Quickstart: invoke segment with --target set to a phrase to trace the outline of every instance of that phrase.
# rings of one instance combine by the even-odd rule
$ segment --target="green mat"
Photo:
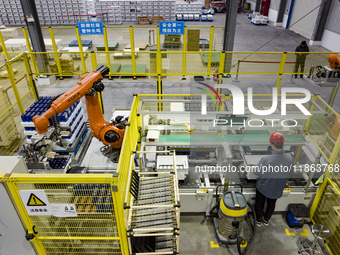
[[[108,47],[109,51],[112,51],[118,48],[119,44],[119,42],[114,41],[112,42],[108,42]],[[99,51],[105,51],[105,44],[106,43],[102,42],[100,44],[96,46],[98,52]]]
[[[219,142],[248,142],[252,143],[257,142],[261,143],[262,142],[269,142],[270,134],[269,133],[265,134],[256,134],[234,135],[227,135],[223,136],[219,135],[166,135],[159,135],[159,142],[188,142],[186,143],[195,142],[200,142],[204,143],[206,142],[210,143],[214,142],[218,143]],[[286,143],[301,143],[307,141],[300,135],[285,135]]]
[[[211,53],[211,63],[214,64],[218,64],[220,61],[220,53]],[[202,61],[204,64],[208,64],[209,53],[208,55],[208,53],[204,53],[201,55]]]
[[[125,65],[122,65],[120,72],[123,73],[130,73],[134,72],[132,70],[132,65],[128,64],[123,64]],[[147,68],[146,64],[136,64],[136,73],[146,73],[147,69]]]
[[[112,73],[116,73],[120,72],[121,66],[121,64],[119,63],[112,63],[114,64],[110,64],[110,72]],[[101,65],[107,66],[107,63],[99,63],[98,66]]]

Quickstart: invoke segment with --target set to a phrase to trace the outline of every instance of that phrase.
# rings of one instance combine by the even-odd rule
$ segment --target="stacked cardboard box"
[[[177,47],[179,48],[181,44],[181,35],[165,35],[164,38],[164,42],[163,47],[169,47],[174,48],[172,47]]]
[[[59,59],[60,59],[60,63],[61,67],[63,73],[72,73],[79,68],[79,66],[75,66],[74,63],[72,56],[69,54],[65,54],[65,53],[61,55]],[[50,68],[52,73],[58,73],[57,64],[53,61],[51,62],[50,63]]]
[[[187,51],[199,51],[199,44],[200,34],[200,30],[193,29],[189,29],[188,32],[188,38],[187,47]]]

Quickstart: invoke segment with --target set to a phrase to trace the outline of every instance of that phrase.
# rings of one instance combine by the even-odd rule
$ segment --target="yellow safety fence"
[[[8,37],[3,38],[4,30],[0,30],[0,40],[3,50],[2,55],[15,56],[25,51],[30,57],[30,61],[34,76],[54,74],[60,77],[79,76],[88,72],[98,64],[104,64],[111,68],[108,78],[125,77],[137,77],[163,75],[162,77],[203,75],[208,77],[216,73],[223,74],[236,74],[236,80],[244,78],[254,78],[253,75],[267,75],[271,79],[278,79],[278,86],[283,75],[289,78],[293,75],[308,74],[311,65],[327,65],[329,54],[339,54],[339,52],[311,52],[307,54],[304,66],[297,69],[296,61],[297,57],[295,52],[222,52],[224,27],[220,26],[214,27],[185,26],[185,34],[177,37],[159,34],[159,26],[104,26],[104,35],[80,35],[77,27],[58,27],[42,28],[47,53],[34,53],[28,35],[27,28],[17,28],[18,34],[16,40],[22,40],[21,47],[12,43]],[[48,63],[48,71],[43,67],[39,66],[42,59]],[[193,39],[195,35],[199,36],[199,44]]]
[[[120,195],[122,187],[117,177],[107,174],[89,174],[85,175],[71,174],[66,175],[62,174],[5,174],[1,180],[9,191],[27,230],[27,234],[31,235],[31,241],[39,255],[66,254],[128,254],[127,238],[122,204]],[[66,206],[69,211],[73,211],[72,217],[68,217],[62,212]]]
[[[121,196],[122,201],[125,201],[125,197],[126,189],[129,186],[128,181],[128,174],[132,171],[130,162],[131,154],[132,152],[137,150],[137,144],[140,140],[140,136],[139,132],[140,128],[140,119],[137,115],[137,111],[139,106],[139,100],[138,95],[135,95],[133,101],[132,108],[131,106],[130,116],[128,121],[129,123],[125,130],[125,135],[122,146],[118,163],[117,170],[119,174],[119,182],[122,187],[121,192]]]
[[[310,120],[311,121],[310,128],[307,129],[307,133],[318,148],[322,155],[328,161],[328,166],[323,183],[319,189],[311,209],[311,216],[313,223],[318,223],[323,225],[329,229],[331,233],[331,237],[326,241],[326,245],[331,254],[338,255],[340,250],[340,168],[340,140],[339,136],[340,132],[340,114],[336,112],[329,106],[318,96],[316,100],[323,105],[328,114],[313,115]]]
[[[32,74],[27,54],[21,54],[9,60],[9,56],[5,56],[8,60],[6,63],[0,66],[0,156],[5,156],[12,155],[17,149],[25,137],[23,128],[21,125],[21,116],[30,105],[39,97],[33,80],[32,79]]]

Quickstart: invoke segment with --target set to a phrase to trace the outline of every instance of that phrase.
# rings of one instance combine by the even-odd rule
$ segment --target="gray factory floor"
[[[271,24],[268,26],[252,26],[244,14],[239,14],[236,29],[235,44],[234,51],[272,51],[276,52],[289,51],[294,51],[296,46],[305,38],[291,31],[285,31],[283,34],[284,29],[275,27]],[[200,223],[204,216],[181,216],[180,253],[188,255],[227,254],[238,254],[236,246],[213,248],[217,243],[212,223],[208,221],[202,225]],[[293,233],[296,235],[287,235],[286,230],[288,227],[281,215],[274,215],[268,227],[262,226],[257,229],[257,234],[250,250],[247,254],[275,254],[279,255],[298,254],[298,248],[297,243],[301,233],[305,233],[303,229],[289,229],[289,233]],[[112,81],[107,80],[103,81],[106,86],[103,95],[103,99],[105,107],[105,120],[110,117],[113,109],[130,109],[134,93],[143,94],[156,93],[156,80],[152,78],[150,79],[139,79],[136,81],[129,79],[116,79]],[[271,93],[271,88],[275,86],[276,76],[252,75],[240,75],[240,83],[233,82],[233,78],[224,78],[222,83],[229,84],[234,84],[245,90],[251,85],[254,89],[254,93]],[[283,76],[282,87],[303,87],[308,89],[313,93],[318,93],[327,101],[332,88],[322,88],[310,84],[307,80],[301,79],[296,79],[294,84],[290,84],[290,76]],[[163,80],[163,92],[167,94],[181,94],[190,92],[188,85],[190,81],[190,77],[185,81],[181,81],[179,77],[173,77]],[[66,79],[64,80],[59,80],[52,86],[40,86],[38,89],[41,96],[46,96],[57,95],[67,90],[76,84],[77,79]],[[223,14],[217,14],[221,18],[215,19],[214,23],[209,23],[206,25],[224,25],[224,18]],[[335,111],[340,111],[340,95],[337,95],[334,105]],[[320,46],[317,47],[310,46],[310,51],[328,51]],[[304,227],[309,235],[308,239],[313,240],[313,237],[309,230],[309,228],[306,224]],[[194,23],[189,25],[202,25]]]
[[[308,225],[304,225],[304,227],[299,229],[290,229],[285,222],[282,216],[278,214],[275,214],[270,221],[270,226],[265,226],[257,227],[255,236],[253,242],[249,248],[247,254],[252,255],[268,254],[269,255],[287,255],[298,254],[299,245],[298,244],[301,238],[305,238],[313,242],[314,238]],[[231,245],[227,246],[222,244],[218,245],[218,243],[212,221],[207,221],[201,225],[200,223],[204,216],[181,216],[180,250],[180,254],[191,255],[205,255],[209,254],[220,255],[235,255],[239,254],[236,245]],[[324,251],[326,255],[328,253]]]

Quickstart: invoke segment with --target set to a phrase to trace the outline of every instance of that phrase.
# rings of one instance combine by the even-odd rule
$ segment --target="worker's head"
[[[283,134],[279,132],[275,132],[273,133],[272,133],[269,140],[272,146],[273,150],[277,150],[278,151],[282,150],[285,140]]]
[[[300,45],[302,46],[300,47],[306,47],[307,44],[306,41],[302,41]]]

